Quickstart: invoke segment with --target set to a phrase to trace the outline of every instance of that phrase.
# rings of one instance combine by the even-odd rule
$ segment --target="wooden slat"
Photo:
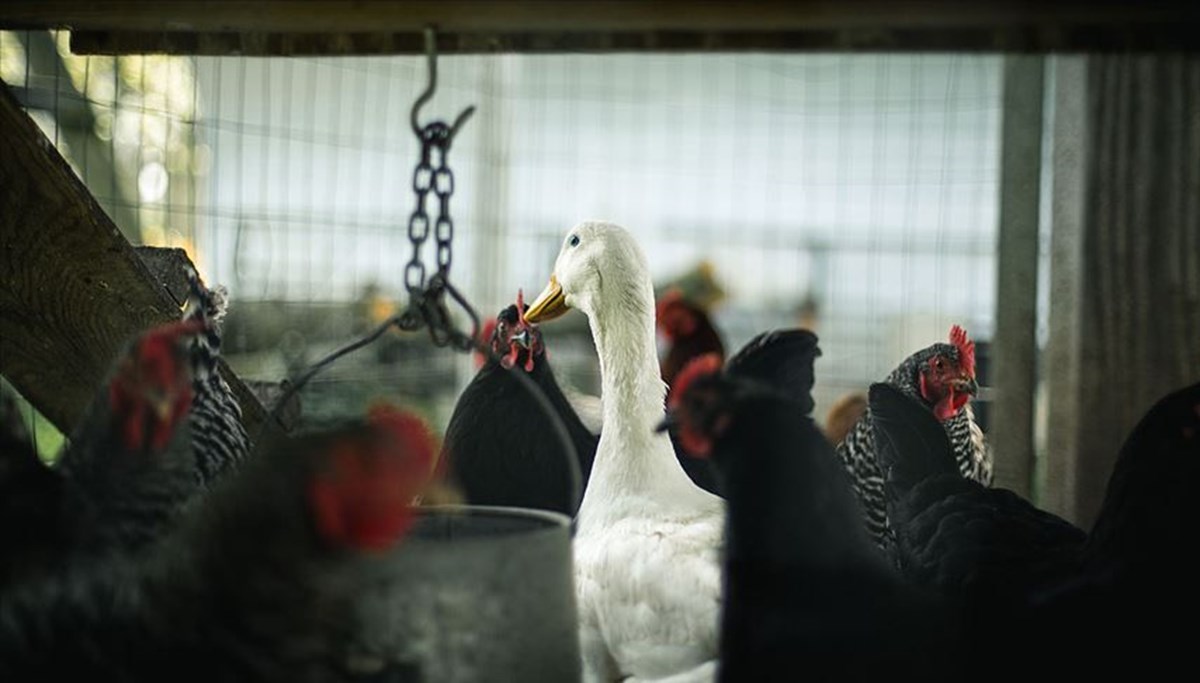
[[[1085,180],[1090,162],[1088,151],[1088,119],[1085,113],[1087,89],[1087,57],[1054,58],[1052,139],[1051,264],[1049,276],[1049,333],[1044,360],[1045,393],[1049,428],[1046,433],[1044,479],[1038,499],[1043,507],[1061,516],[1074,519],[1078,489],[1076,456],[1079,452],[1079,438],[1084,417],[1079,414],[1079,391],[1082,360],[1079,351],[1080,345],[1083,256],[1081,246],[1085,226],[1084,205]]]
[[[1170,2],[1016,2],[1009,0],[982,0],[966,3],[955,0],[624,0],[528,0],[501,2],[490,0],[284,0],[174,0],[170,2],[146,2],[142,0],[8,0],[1,15],[10,21],[44,24],[56,22],[68,27],[91,30],[323,32],[417,31],[430,22],[447,31],[560,31],[586,28],[610,31],[655,30],[779,30],[876,26],[889,21],[898,27],[961,26],[990,27],[1044,22],[1110,23],[1171,18],[1183,12]]]
[[[44,415],[60,429],[68,433],[81,416],[106,375],[113,358],[133,335],[151,326],[176,319],[180,311],[179,303],[151,272],[60,155],[21,108],[6,85],[0,82],[0,333],[0,372]],[[254,435],[266,417],[262,406],[223,362],[221,370],[242,406],[244,421]]]
[[[129,0],[11,0],[0,7],[0,25],[23,27],[63,27],[85,32],[73,37],[73,49],[80,52],[165,52],[215,54],[313,54],[420,53],[420,30],[429,23],[439,26],[441,53],[504,51],[533,52],[660,50],[803,50],[807,49],[974,50],[1030,50],[1195,49],[1200,10],[1184,3],[1095,1],[1041,2],[934,0],[707,0],[525,0],[507,3],[493,0],[371,0],[309,0],[136,2]]]
[[[1041,29],[1033,27],[981,28],[938,28],[816,29],[785,31],[715,31],[565,32],[451,33],[438,40],[441,54],[521,53],[716,52],[907,52],[912,51],[1042,53],[1046,52],[1173,51],[1197,50],[1196,25],[1170,23],[1093,26],[1064,29]],[[424,49],[418,33],[186,33],[180,32],[80,31],[71,35],[72,52],[83,55],[160,54],[222,56],[413,55]]]

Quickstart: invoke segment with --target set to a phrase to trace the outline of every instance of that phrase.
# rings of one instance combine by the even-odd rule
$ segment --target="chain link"
[[[428,326],[433,342],[439,346],[453,345],[465,350],[470,348],[479,328],[477,315],[465,299],[450,283],[455,227],[450,214],[450,202],[455,189],[454,174],[447,161],[454,131],[445,122],[435,121],[418,130],[421,147],[420,158],[413,172],[412,187],[416,202],[408,224],[408,236],[412,249],[411,257],[405,267],[404,282],[410,297],[410,307],[398,317],[396,325],[406,330],[417,330],[423,325]],[[436,272],[430,277],[421,253],[431,234],[429,199],[431,191],[436,197],[436,216],[432,216],[432,234],[434,239]],[[469,315],[473,330],[468,334],[456,329],[445,301],[447,295]]]

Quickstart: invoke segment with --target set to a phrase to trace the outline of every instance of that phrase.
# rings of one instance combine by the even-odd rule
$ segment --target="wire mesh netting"
[[[438,91],[424,116],[450,118],[469,103],[479,107],[449,155],[458,179],[453,208],[457,229],[453,278],[487,318],[514,299],[518,288],[541,290],[567,228],[584,219],[612,219],[638,235],[658,285],[679,284],[707,302],[729,349],[764,329],[804,323],[823,338],[815,395],[819,419],[837,398],[881,378],[909,352],[944,338],[951,323],[962,323],[979,341],[990,337],[994,318],[1000,107],[1000,57],[956,55],[669,55],[443,56]],[[410,104],[426,83],[424,59],[415,57],[264,58],[84,57],[69,54],[65,32],[0,32],[0,73],[132,242],[186,247],[208,281],[226,284],[233,295],[225,350],[238,374],[253,380],[280,380],[403,306],[403,267],[410,255],[405,226],[413,204],[411,176],[418,148],[408,123]],[[303,396],[305,415],[332,415],[383,394],[416,403],[441,424],[473,371],[471,362],[411,336],[395,336],[332,367]],[[555,369],[566,383],[586,392],[598,392],[597,365],[583,321],[576,315],[544,329]]]

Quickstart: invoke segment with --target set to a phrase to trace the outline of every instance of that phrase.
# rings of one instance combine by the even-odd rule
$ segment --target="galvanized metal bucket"
[[[472,506],[432,506],[422,508],[414,530],[388,560],[379,599],[372,599],[373,589],[367,585],[359,608],[360,626],[354,649],[373,658],[387,659],[386,671],[369,679],[453,683],[512,681],[526,683],[579,681],[581,676],[569,517],[557,513],[520,508]]]

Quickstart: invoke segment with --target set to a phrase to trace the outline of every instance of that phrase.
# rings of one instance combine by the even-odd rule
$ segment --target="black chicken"
[[[963,475],[989,486],[992,479],[992,460],[981,430],[975,420],[968,401],[977,389],[974,344],[960,326],[951,327],[948,343],[934,344],[911,355],[889,374],[885,382],[917,401],[942,424],[950,439],[958,469]],[[865,512],[868,529],[878,544],[886,549],[890,542],[882,475],[878,465],[869,405],[867,410],[836,448],[851,476],[854,487]]]
[[[580,491],[586,488],[599,438],[586,428],[556,381],[547,360],[540,328],[523,320],[524,303],[519,292],[517,304],[503,309],[492,328],[489,344],[493,358],[484,359],[481,368],[459,398],[447,428],[443,456],[449,474],[471,503],[479,505],[501,505],[551,510],[574,516],[580,502],[573,499],[574,489],[561,444],[547,416],[533,396],[510,372],[522,371],[537,385],[562,423],[573,446],[580,471]],[[719,495],[720,489],[710,467],[679,452],[679,463],[697,486]],[[535,439],[527,438],[529,434],[542,435]]]
[[[723,359],[726,350],[718,332],[704,309],[688,301],[679,289],[671,289],[662,295],[656,303],[656,328],[670,345],[666,355],[660,363],[662,377],[668,386],[672,386],[678,373],[693,359],[713,352]]]
[[[520,293],[517,304],[508,306],[499,315],[490,339],[492,358],[488,358],[458,400],[446,431],[442,457],[449,476],[459,485],[471,504],[512,506],[551,510],[574,516],[579,503],[576,497],[591,471],[598,438],[584,427],[557,383],[547,359],[540,330],[523,320],[524,305]],[[567,432],[574,452],[566,454],[550,419],[528,387],[510,373],[523,372],[540,390]],[[575,487],[568,457],[577,461],[580,477],[579,488]]]
[[[1193,614],[1200,600],[1190,568],[1188,540],[1197,521],[1191,486],[1200,471],[1200,384],[1166,396],[1143,418],[1122,447],[1099,517],[1089,535],[1007,491],[988,488],[960,476],[945,433],[925,408],[888,386],[874,385],[870,397],[881,466],[887,474],[888,509],[895,532],[895,557],[906,578],[963,600],[973,620],[974,642],[1018,641],[1011,649],[1078,674],[1085,664],[1098,673],[1115,664],[1174,661],[1189,650],[1175,620]]]
[[[1002,609],[1027,596],[1032,589],[1075,573],[1087,534],[1061,518],[1039,509],[1009,490],[989,488],[962,475],[946,432],[926,406],[888,384],[875,384],[870,388],[869,399],[879,466],[884,475],[888,515],[895,540],[892,549],[893,560],[910,581],[968,601]]]
[[[804,366],[793,363],[790,359],[797,354],[808,353],[807,346],[815,343],[815,336],[806,330],[797,330],[763,332],[749,341],[729,361],[728,372],[776,386],[811,386],[813,379],[810,363],[804,376],[790,376],[787,374],[804,371]],[[681,465],[694,483],[712,493],[724,496],[723,486],[712,467],[703,461],[705,445],[696,442],[676,428],[670,428],[669,434]],[[692,377],[716,372],[726,364],[721,353],[716,351],[693,357],[685,367]],[[667,397],[668,411],[677,405],[687,383],[682,372],[675,379],[675,383]],[[806,390],[802,399],[806,415],[812,408],[811,398]]]
[[[432,436],[416,418],[386,409],[373,414],[369,423],[273,444],[224,486],[217,488],[196,513],[164,542],[154,557],[122,557],[29,583],[0,602],[0,680],[195,681],[347,681],[345,644],[355,624],[354,607],[367,578],[415,520],[411,501],[426,481],[434,453]]]
[[[709,457],[721,474],[728,499],[725,554],[720,676],[723,681],[777,680],[795,675],[822,680],[867,680],[885,674],[939,679],[955,670],[951,615],[938,603],[904,586],[879,555],[867,534],[848,476],[828,441],[810,418],[813,359],[819,354],[815,336],[804,331],[785,334],[775,353],[769,353],[781,338],[764,337],[747,357],[770,362],[730,362],[727,371],[694,378],[706,370],[696,363],[679,375],[683,392],[671,413],[684,437]]]

